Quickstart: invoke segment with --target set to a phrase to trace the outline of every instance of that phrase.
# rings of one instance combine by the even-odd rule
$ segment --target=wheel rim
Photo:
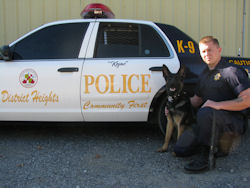
[[[165,109],[167,97],[165,97],[162,101],[160,105],[160,107],[158,113],[158,125],[163,135],[167,134],[166,133],[167,119],[165,115]]]

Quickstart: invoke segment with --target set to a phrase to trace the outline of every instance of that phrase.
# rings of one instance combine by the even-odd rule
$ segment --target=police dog
[[[159,149],[158,148],[158,152],[165,152],[167,151],[170,140],[173,134],[174,128],[177,128],[177,140],[183,132],[187,126],[191,124],[192,116],[191,104],[189,98],[185,92],[183,90],[184,85],[183,81],[185,76],[185,67],[182,65],[179,70],[176,74],[170,72],[167,66],[163,65],[162,72],[163,72],[163,76],[166,82],[166,94],[168,98],[167,97],[166,105],[167,109],[168,109],[166,130],[165,139],[163,146]]]

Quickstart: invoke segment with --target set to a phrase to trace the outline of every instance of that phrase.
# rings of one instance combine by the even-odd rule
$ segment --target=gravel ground
[[[13,187],[17,188],[42,187],[83,188],[81,187],[99,188],[124,188],[162,187],[207,188],[215,187],[222,188],[234,188],[250,188],[250,128],[242,138],[238,147],[227,157],[217,159],[216,164],[216,169],[202,174],[188,174],[184,172],[183,167],[191,158],[177,158],[172,156],[170,152],[164,153],[157,153],[156,150],[160,147],[163,142],[163,137],[157,127],[150,126],[142,123],[126,124],[110,123],[112,124],[90,123],[84,125],[79,123],[1,123],[0,130],[0,187]]]

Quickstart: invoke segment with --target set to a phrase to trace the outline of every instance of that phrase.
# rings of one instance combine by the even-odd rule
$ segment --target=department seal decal
[[[32,69],[26,69],[22,71],[19,77],[19,81],[23,87],[27,88],[31,88],[35,86],[38,81],[38,77],[36,72]]]

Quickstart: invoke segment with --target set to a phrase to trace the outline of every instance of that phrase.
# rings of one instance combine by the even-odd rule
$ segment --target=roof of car
[[[89,22],[116,22],[133,23],[139,23],[150,24],[154,23],[152,21],[140,20],[124,19],[71,19],[69,20],[61,20],[48,23],[43,25],[44,26],[60,24],[70,23],[74,23]]]

